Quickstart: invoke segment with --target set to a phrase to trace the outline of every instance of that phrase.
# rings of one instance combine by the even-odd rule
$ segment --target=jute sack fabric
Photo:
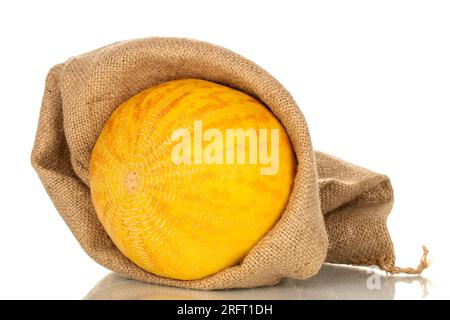
[[[283,86],[267,72],[252,62],[231,51],[205,42],[175,38],[149,38],[116,43],[73,58],[52,68],[47,78],[35,143],[32,153],[32,163],[58,211],[85,251],[98,263],[126,277],[156,284],[202,289],[215,289],[249,287],[275,284],[283,277],[306,279],[317,273],[324,261],[357,265],[377,265],[386,270],[396,272],[394,250],[386,226],[386,218],[392,206],[393,194],[388,177],[350,164],[325,154],[313,151],[307,124],[298,106]],[[190,281],[167,279],[146,272],[130,261],[115,247],[97,218],[91,200],[89,185],[89,164],[92,149],[107,119],[121,103],[144,89],[166,81],[183,78],[200,78],[232,87],[258,98],[275,114],[284,126],[289,136],[298,160],[298,169],[289,203],[277,224],[257,244],[239,264],[203,279]]]

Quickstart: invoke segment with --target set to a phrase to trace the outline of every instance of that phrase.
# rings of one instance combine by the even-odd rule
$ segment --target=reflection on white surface
[[[276,286],[247,289],[208,291],[183,289],[149,284],[124,278],[116,274],[111,273],[100,281],[84,298],[89,300],[120,299],[146,300],[179,299],[240,299],[244,300],[261,299],[287,299],[395,299],[396,283],[403,283],[410,284],[418,282],[421,286],[412,286],[410,290],[415,290],[417,298],[425,298],[428,294],[428,280],[420,276],[391,276],[372,269],[341,266],[325,264],[317,275],[307,280],[285,279]]]

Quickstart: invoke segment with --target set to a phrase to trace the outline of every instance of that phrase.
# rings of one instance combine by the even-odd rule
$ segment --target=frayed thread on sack
[[[429,251],[426,246],[422,246],[423,252],[419,265],[415,268],[409,267],[403,268],[393,265],[388,265],[380,264],[381,269],[391,274],[401,274],[399,273],[414,275],[418,275],[420,274],[431,265],[428,259],[427,260]]]

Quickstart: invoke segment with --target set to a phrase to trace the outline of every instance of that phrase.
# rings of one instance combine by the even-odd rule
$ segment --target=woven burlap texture
[[[231,51],[205,42],[175,38],[149,38],[116,43],[73,58],[52,68],[47,77],[36,138],[32,154],[32,163],[58,211],[85,251],[98,263],[126,277],[159,284],[201,289],[215,289],[249,287],[275,284],[283,277],[306,279],[317,273],[324,261],[358,265],[378,265],[386,269],[394,266],[393,248],[386,226],[386,218],[392,206],[393,196],[388,177],[353,165],[323,153],[313,151],[307,124],[298,106],[283,86],[267,72],[252,62]],[[287,131],[298,160],[298,169],[289,203],[277,224],[257,243],[240,264],[203,279],[191,281],[167,279],[146,272],[126,258],[115,246],[98,220],[91,201],[89,185],[89,165],[91,152],[104,124],[116,107],[132,96],[147,88],[166,81],[183,78],[200,78],[232,87],[258,98],[277,116]]]

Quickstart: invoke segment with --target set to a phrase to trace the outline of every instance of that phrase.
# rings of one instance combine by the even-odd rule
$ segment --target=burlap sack
[[[57,209],[85,251],[98,263],[126,277],[159,284],[202,289],[252,287],[275,284],[283,277],[304,279],[316,274],[324,261],[357,265],[377,265],[386,270],[395,272],[393,247],[386,226],[386,218],[392,206],[393,197],[391,185],[387,177],[353,165],[319,152],[314,153],[305,119],[292,97],[277,80],[260,67],[239,55],[221,47],[198,41],[172,38],[150,38],[116,43],[73,58],[52,68],[48,74],[36,138],[32,154],[32,163]],[[288,205],[280,220],[267,235],[262,238],[240,264],[200,280],[188,281],[168,279],[148,273],[130,261],[115,247],[97,218],[91,202],[88,171],[91,152],[104,124],[115,108],[130,97],[147,88],[162,82],[183,78],[199,78],[233,87],[256,97],[268,106],[285,127],[290,138],[299,163],[294,186]]]

